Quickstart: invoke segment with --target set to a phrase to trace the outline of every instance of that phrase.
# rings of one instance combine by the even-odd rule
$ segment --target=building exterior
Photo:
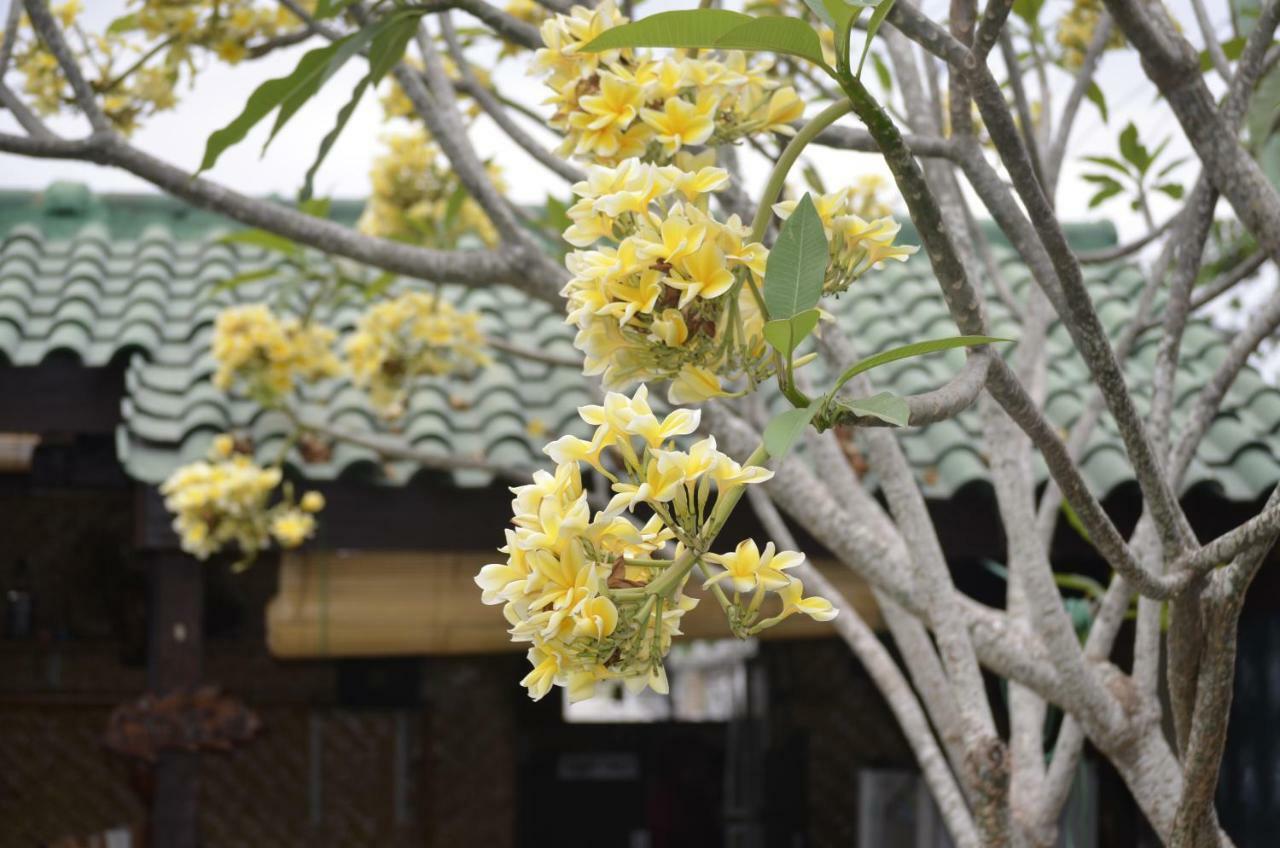
[[[531,705],[518,685],[524,660],[506,641],[500,614],[481,606],[470,575],[491,558],[509,514],[507,482],[486,471],[429,472],[380,456],[376,444],[335,443],[326,455],[289,453],[289,473],[327,495],[320,535],[299,554],[266,557],[245,574],[231,574],[226,562],[199,563],[179,551],[155,487],[176,467],[204,455],[214,434],[235,430],[265,458],[282,450],[285,421],[213,388],[208,344],[214,316],[224,305],[272,297],[272,276],[228,289],[219,282],[268,265],[263,250],[220,241],[233,223],[154,196],[95,196],[82,186],[57,183],[40,194],[0,193],[0,589],[5,590],[4,639],[0,641],[0,815],[0,847],[80,843],[116,827],[151,836],[151,845],[432,845],[536,846],[550,844],[557,806],[572,798],[578,827],[555,831],[555,845],[601,846],[926,844],[931,813],[918,796],[908,749],[868,677],[827,628],[798,625],[757,646],[692,648],[676,659],[676,694],[670,702],[620,703],[566,717],[556,697]],[[572,368],[499,355],[473,379],[424,382],[413,394],[399,434],[421,448],[505,464],[535,464],[548,433],[577,432],[576,406],[593,401],[591,386]],[[973,413],[904,435],[960,587],[984,601],[1000,603],[1001,538]],[[1224,822],[1242,843],[1280,811],[1280,747],[1267,731],[1280,716],[1280,630],[1265,570],[1242,625],[1241,670],[1222,798]],[[1249,370],[1235,384],[1190,473],[1184,495],[1197,530],[1207,536],[1255,511],[1280,477],[1280,392]],[[923,258],[868,278],[836,303],[855,339],[869,351],[954,332]],[[572,357],[571,335],[557,310],[506,288],[447,292],[461,307],[481,311],[486,334]],[[1101,767],[1087,772],[1075,808],[1078,845],[1133,845],[1145,837],[1117,777]],[[1138,498],[1115,430],[1105,420],[1084,454],[1083,472],[1123,528],[1137,520]],[[1061,328],[1054,328],[1047,414],[1066,427],[1082,410],[1089,378]],[[361,392],[335,380],[306,392],[308,419],[367,433],[376,423]],[[1140,278],[1131,268],[1091,267],[1103,321],[1116,331],[1128,319]],[[1192,322],[1183,345],[1191,355],[1177,386],[1182,400],[1207,377],[1226,346],[1221,331]],[[888,366],[885,387],[907,394],[941,384],[963,355],[958,352]],[[1103,564],[1064,521],[1054,548],[1056,567],[1103,578]],[[835,564],[824,564],[869,621],[878,619],[865,587]],[[1074,233],[1082,247],[1107,244],[1111,230],[1093,226]],[[690,623],[695,636],[721,636],[714,614]],[[1135,351],[1139,375],[1155,360],[1154,338]],[[1011,258],[1003,268],[1016,291],[1029,283]],[[334,326],[350,327],[354,303],[326,317]],[[992,302],[995,333],[1009,326],[1002,303]],[[338,203],[331,214],[353,221],[360,205]]]

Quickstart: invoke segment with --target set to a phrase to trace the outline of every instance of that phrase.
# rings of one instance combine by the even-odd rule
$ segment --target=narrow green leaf
[[[789,360],[797,347],[816,328],[820,315],[819,309],[810,309],[786,319],[775,319],[766,323],[763,331],[766,341],[785,358]]]
[[[314,13],[314,17],[321,20],[334,17],[340,13],[347,7],[353,4],[356,0],[318,0]]]
[[[1123,189],[1117,183],[1103,188],[1093,195],[1088,204],[1088,208],[1092,209],[1109,199],[1121,193]],[[1135,202],[1135,206],[1139,205]]]
[[[851,4],[842,0],[821,0],[821,4],[826,14],[826,22],[835,35],[835,44],[836,54],[840,62],[847,63],[849,59],[850,37],[850,31],[862,13],[863,9],[874,4],[868,4],[859,3]]]
[[[606,30],[590,42],[578,49],[582,52],[598,52],[615,49],[641,47],[712,48],[719,37],[752,20],[751,16],[726,10],[712,9],[697,9],[657,13],[624,25]]]
[[[451,194],[447,201],[443,220],[446,226],[452,225],[456,219],[469,195],[464,185],[460,184]]]
[[[131,13],[118,17],[111,22],[106,30],[106,34],[111,35],[119,34],[137,29],[139,25],[137,13]]]
[[[836,29],[836,21],[829,8],[832,3],[841,1],[839,0],[804,0],[804,3],[817,18],[828,27],[834,30]]]
[[[1237,60],[1242,53],[1247,40],[1243,35],[1222,42],[1220,46],[1226,58],[1231,61]],[[1201,73],[1206,73],[1213,70],[1213,62],[1207,49],[1199,52],[1199,61]]]
[[[830,394],[834,395],[842,386],[855,376],[887,363],[943,350],[1006,342],[1012,340],[985,336],[958,336],[913,343],[888,350],[863,359],[846,369],[840,376]]]
[[[1107,103],[1102,88],[1095,82],[1091,82],[1086,90],[1086,98],[1096,106],[1101,116],[1105,124],[1109,119]]]
[[[299,211],[310,216],[318,218],[328,218],[331,208],[331,200],[327,198],[313,198],[299,201],[298,206]]]
[[[351,117],[369,86],[370,76],[365,76],[356,85],[350,98],[338,112],[334,126],[322,139],[318,147],[316,156],[304,176],[304,180],[299,196],[303,202],[312,199],[316,174]]]
[[[895,426],[904,427],[909,423],[910,411],[907,402],[902,398],[887,392],[882,392],[869,397],[846,401],[845,405],[857,415],[877,418]]]
[[[773,458],[780,459],[788,453],[817,413],[821,405],[816,403],[803,408],[794,408],[786,411],[773,418],[766,427],[763,434],[763,441],[766,452]]]
[[[1062,500],[1061,511],[1069,526],[1073,528],[1086,542],[1091,542],[1091,538],[1087,529],[1075,511],[1066,500]]]
[[[211,134],[207,140],[205,154],[196,175],[212,167],[224,151],[243,140],[252,128],[281,104],[289,94],[306,85],[318,77],[348,39],[343,39],[331,44],[308,51],[289,75],[268,80],[257,87],[250,96],[240,114],[227,125]]]
[[[1106,174],[1085,174],[1081,177],[1084,181],[1096,184],[1103,187],[1109,188],[1113,187],[1120,191],[1123,187],[1122,184]]]
[[[1181,200],[1185,192],[1184,188],[1181,184],[1173,183],[1165,183],[1157,186],[1155,190],[1162,192],[1174,200]]]
[[[867,32],[861,57],[855,75],[860,78],[862,69],[874,38],[881,25],[892,9],[895,0],[880,0],[867,23]]]
[[[1126,176],[1129,176],[1129,168],[1124,164],[1115,158],[1107,156],[1083,156],[1082,159],[1105,167],[1111,168]]]
[[[779,16],[761,16],[734,28],[717,38],[713,46],[719,49],[733,49],[749,51],[767,51],[804,58],[821,67],[827,67],[818,33],[807,22],[800,18]]]
[[[300,80],[291,90],[287,91],[281,101],[275,120],[262,148],[264,153],[280,131],[301,107],[318,93],[326,82],[343,67],[348,60],[357,55],[381,32],[392,25],[394,18],[390,17],[378,21],[334,43],[338,48],[324,65]]]
[[[881,87],[887,92],[893,92],[893,82],[891,73],[889,68],[879,53],[871,52],[870,57],[871,61]]]
[[[1155,175],[1155,179],[1160,179],[1166,176],[1172,171],[1183,164],[1187,161],[1187,157],[1177,157],[1162,167]]]
[[[231,244],[243,244],[257,247],[291,256],[298,253],[299,247],[296,243],[289,239],[274,233],[259,229],[250,229],[232,233],[220,238],[221,242]]]
[[[807,192],[800,200],[791,216],[784,223],[767,260],[763,298],[770,318],[788,318],[815,307],[820,298],[829,258],[827,241],[821,220]]]
[[[214,295],[235,289],[242,285],[250,282],[267,278],[277,273],[276,267],[268,267],[245,272],[231,276],[220,281],[213,287],[210,293]]]
[[[367,300],[371,300],[386,292],[389,287],[397,280],[397,275],[388,271],[383,271],[364,287],[364,295]]]

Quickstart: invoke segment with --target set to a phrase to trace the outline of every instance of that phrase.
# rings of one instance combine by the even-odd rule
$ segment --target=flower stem
[[[843,99],[827,107],[802,127],[786,146],[773,169],[760,199],[752,225],[750,241],[761,242],[772,216],[772,207],[781,194],[787,175],[805,147],[823,130],[851,111],[854,105],[847,99]]]

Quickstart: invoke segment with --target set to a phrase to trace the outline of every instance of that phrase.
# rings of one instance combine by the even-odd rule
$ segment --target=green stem
[[[698,560],[714,541],[745,492],[746,484],[736,486],[719,494],[711,516],[702,530],[699,539],[701,550],[689,549],[659,576],[646,585],[644,589],[648,594],[659,595],[667,595],[679,585],[692,569]],[[764,462],[768,455],[762,443],[743,463],[744,467],[758,465]]]
[[[805,147],[821,132],[841,117],[852,111],[852,104],[847,98],[830,105],[815,116],[799,130],[784,149],[773,169],[763,192],[753,220],[750,241],[762,241],[772,216],[772,207],[781,194],[787,175]]]

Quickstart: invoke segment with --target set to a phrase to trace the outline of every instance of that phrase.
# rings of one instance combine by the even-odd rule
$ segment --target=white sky
[[[289,72],[306,46],[231,68],[210,60],[192,90],[182,90],[178,109],[149,118],[133,139],[138,146],[183,167],[194,169],[203,152],[205,138],[236,115],[253,88],[267,78]],[[360,72],[354,61],[290,122],[264,156],[260,154],[267,121],[244,142],[225,153],[209,177],[249,194],[294,196],[311,161],[319,138],[331,128],[335,113],[345,101]],[[1130,52],[1108,52],[1099,75],[1112,112],[1109,125],[1104,125],[1092,104],[1083,104],[1074,137],[1075,154],[1114,154],[1117,134],[1127,120],[1134,120],[1148,145],[1173,135],[1171,150],[1187,149],[1175,122],[1156,101],[1153,90]],[[367,192],[367,177],[383,128],[376,99],[367,96],[327,159],[317,180],[317,194],[338,197],[363,197]],[[26,159],[0,153],[0,187],[39,189],[59,179],[80,180],[98,191],[153,191],[149,185],[123,172],[82,163]],[[476,124],[471,136],[484,156],[494,156],[502,164],[512,195],[521,202],[539,202],[550,192],[566,196],[564,184],[507,140],[484,118]],[[1092,212],[1086,208],[1093,187],[1079,180],[1080,162],[1068,162],[1060,188],[1059,205],[1065,220],[1113,219],[1125,238],[1143,233],[1142,220],[1117,199]],[[504,95],[536,104],[544,97],[540,82],[525,74],[522,57],[503,60],[492,72]],[[829,186],[838,184],[838,174],[884,168],[874,156],[817,150],[812,155]],[[95,0],[85,4],[87,29],[99,31],[127,8],[126,0]],[[1193,39],[1199,41],[1185,0],[1171,4]],[[652,0],[644,5],[648,13],[692,5],[684,0]],[[75,137],[82,129],[76,119],[54,120],[55,130]],[[1059,72],[1054,78],[1056,104],[1064,100],[1071,81]],[[766,169],[762,161],[749,156],[748,175],[758,181]],[[1226,3],[1211,2],[1216,20],[1228,31]],[[1067,7],[1065,0],[1049,0],[1048,20]],[[7,113],[0,113],[0,126],[11,131],[15,127]],[[1189,165],[1177,174],[1189,182],[1195,171]],[[1157,218],[1174,207],[1166,201]],[[549,133],[542,133],[550,145],[555,141]],[[938,0],[928,0],[927,9],[938,5]]]

